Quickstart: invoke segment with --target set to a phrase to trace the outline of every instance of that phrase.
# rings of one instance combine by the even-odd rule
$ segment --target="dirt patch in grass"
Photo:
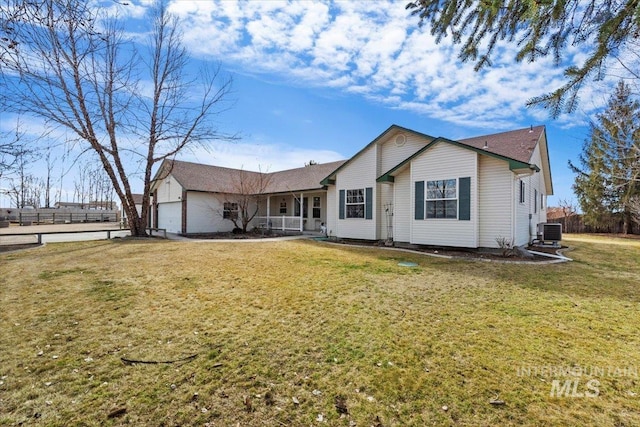
[[[300,235],[302,234],[298,232],[269,231],[255,230],[257,231],[250,231],[246,233],[220,232],[210,233],[192,233],[186,234],[183,236],[192,239],[198,239],[225,240],[232,239],[236,240],[255,239],[259,239]]]
[[[638,314],[640,304],[640,248],[612,244],[572,242],[574,262],[544,266],[469,262],[366,247],[347,247],[300,240],[246,245],[219,242],[199,243],[149,240],[145,241],[104,241],[50,244],[40,250],[0,255],[0,425],[113,425],[273,426],[576,425],[640,425],[640,400]],[[173,363],[123,363],[122,359]],[[415,262],[415,268],[399,267],[401,261]]]
[[[36,248],[42,246],[42,245],[35,243],[31,244],[6,244],[0,245],[0,253],[10,252],[15,251],[26,249]]]

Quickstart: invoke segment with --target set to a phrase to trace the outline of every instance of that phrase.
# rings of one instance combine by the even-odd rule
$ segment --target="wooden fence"
[[[23,225],[42,224],[86,223],[89,222],[120,222],[120,212],[116,210],[91,210],[75,209],[71,210],[65,209],[38,209],[34,210],[22,209],[5,209],[0,211],[0,220],[5,220]]]
[[[611,221],[595,226],[587,224],[584,221],[583,215],[578,214],[574,214],[569,216],[555,219],[548,219],[549,222],[562,224],[563,233],[594,233],[617,234],[622,234],[624,229],[623,225],[624,223],[621,218],[613,218]],[[631,234],[640,234],[640,227],[637,223],[632,223],[631,228]]]

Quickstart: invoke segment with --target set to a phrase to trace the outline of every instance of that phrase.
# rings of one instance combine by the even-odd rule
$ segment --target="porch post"
[[[301,192],[300,195],[299,205],[300,207],[300,232],[304,232],[303,215],[303,211],[304,207],[303,204],[304,200],[303,197],[304,193]]]
[[[267,218],[266,220],[267,228],[269,228],[270,216],[270,199],[271,195],[267,196]]]

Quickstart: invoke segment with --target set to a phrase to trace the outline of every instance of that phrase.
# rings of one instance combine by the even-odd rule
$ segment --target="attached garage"
[[[158,228],[164,228],[167,232],[176,233],[182,233],[182,202],[168,202],[166,203],[162,203],[158,205]]]

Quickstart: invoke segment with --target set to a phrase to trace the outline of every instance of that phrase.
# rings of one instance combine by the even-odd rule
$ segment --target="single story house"
[[[546,222],[546,199],[553,191],[545,127],[540,126],[459,140],[431,136],[398,126],[392,125],[348,160],[265,174],[178,161],[164,162],[156,175],[152,190],[154,209],[154,226],[182,234],[230,230],[234,226],[227,218],[236,209],[230,196],[239,192],[240,182],[268,181],[255,200],[264,199],[254,224],[286,229],[319,230],[321,223],[326,223],[328,235],[343,238],[373,240],[391,240],[398,243],[471,248],[499,248],[498,240],[523,246],[535,238],[537,223]]]
[[[251,225],[287,230],[306,231],[319,231],[322,223],[326,223],[329,214],[327,210],[326,189],[321,183],[323,178],[345,162],[341,161],[322,164],[311,163],[304,167],[269,173],[255,172],[174,160],[163,162],[155,176],[151,191],[153,201],[152,218],[154,227],[164,228],[169,232],[184,234],[223,232],[231,231],[235,226],[229,218],[238,214],[239,203],[248,199],[251,205],[248,210],[252,213],[258,205],[258,213]]]

